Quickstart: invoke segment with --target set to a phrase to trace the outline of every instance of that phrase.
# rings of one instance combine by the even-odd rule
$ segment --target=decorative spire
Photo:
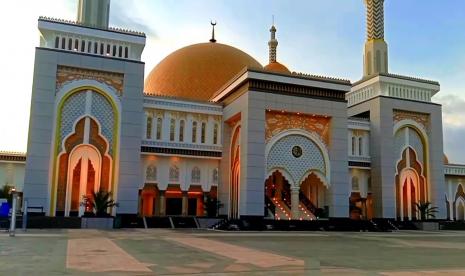
[[[387,44],[384,39],[384,0],[365,0],[366,10],[366,23],[367,39],[365,44],[364,63],[364,78],[379,74],[388,73],[388,49]]]
[[[384,0],[365,0],[367,8],[366,14],[367,18],[367,40],[380,39],[384,39]]]
[[[278,42],[276,38],[276,28],[274,25],[274,15],[272,25],[270,29],[270,39],[268,43],[269,49],[269,63],[272,63],[277,61],[277,50]]]
[[[212,37],[209,41],[213,43],[217,42],[216,41],[215,36],[215,27],[217,23],[216,21],[211,21],[212,29]]]

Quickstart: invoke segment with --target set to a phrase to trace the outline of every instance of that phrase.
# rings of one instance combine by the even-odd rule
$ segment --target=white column
[[[299,217],[299,202],[300,204],[299,195],[299,191],[300,191],[299,187],[291,187],[291,205],[292,219],[298,219]]]

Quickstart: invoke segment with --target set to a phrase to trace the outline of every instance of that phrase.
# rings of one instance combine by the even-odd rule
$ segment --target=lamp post
[[[15,236],[16,222],[16,209],[17,203],[18,193],[15,188],[12,188],[10,192],[12,195],[12,205],[11,218],[9,234],[10,237],[14,237]]]

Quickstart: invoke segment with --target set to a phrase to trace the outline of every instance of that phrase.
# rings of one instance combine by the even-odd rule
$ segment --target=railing
[[[465,165],[445,164],[447,165],[444,166],[444,174],[447,175],[465,176]]]
[[[276,207],[272,201],[269,197],[270,196],[265,196],[265,211],[270,210],[272,213],[274,217],[276,214]],[[266,212],[265,213],[266,215]]]
[[[312,214],[316,214],[318,208],[300,191],[299,194],[299,199],[302,205],[303,204]]]

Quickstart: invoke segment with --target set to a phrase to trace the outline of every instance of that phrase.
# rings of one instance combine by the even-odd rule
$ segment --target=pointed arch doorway
[[[80,209],[81,202],[83,202],[84,197],[92,197],[92,192],[100,190],[101,169],[102,159],[100,153],[94,146],[88,144],[84,144],[76,147],[71,153],[69,158],[68,177],[65,213],[66,216],[81,216],[86,211],[90,211],[91,207],[89,203],[81,208]]]

